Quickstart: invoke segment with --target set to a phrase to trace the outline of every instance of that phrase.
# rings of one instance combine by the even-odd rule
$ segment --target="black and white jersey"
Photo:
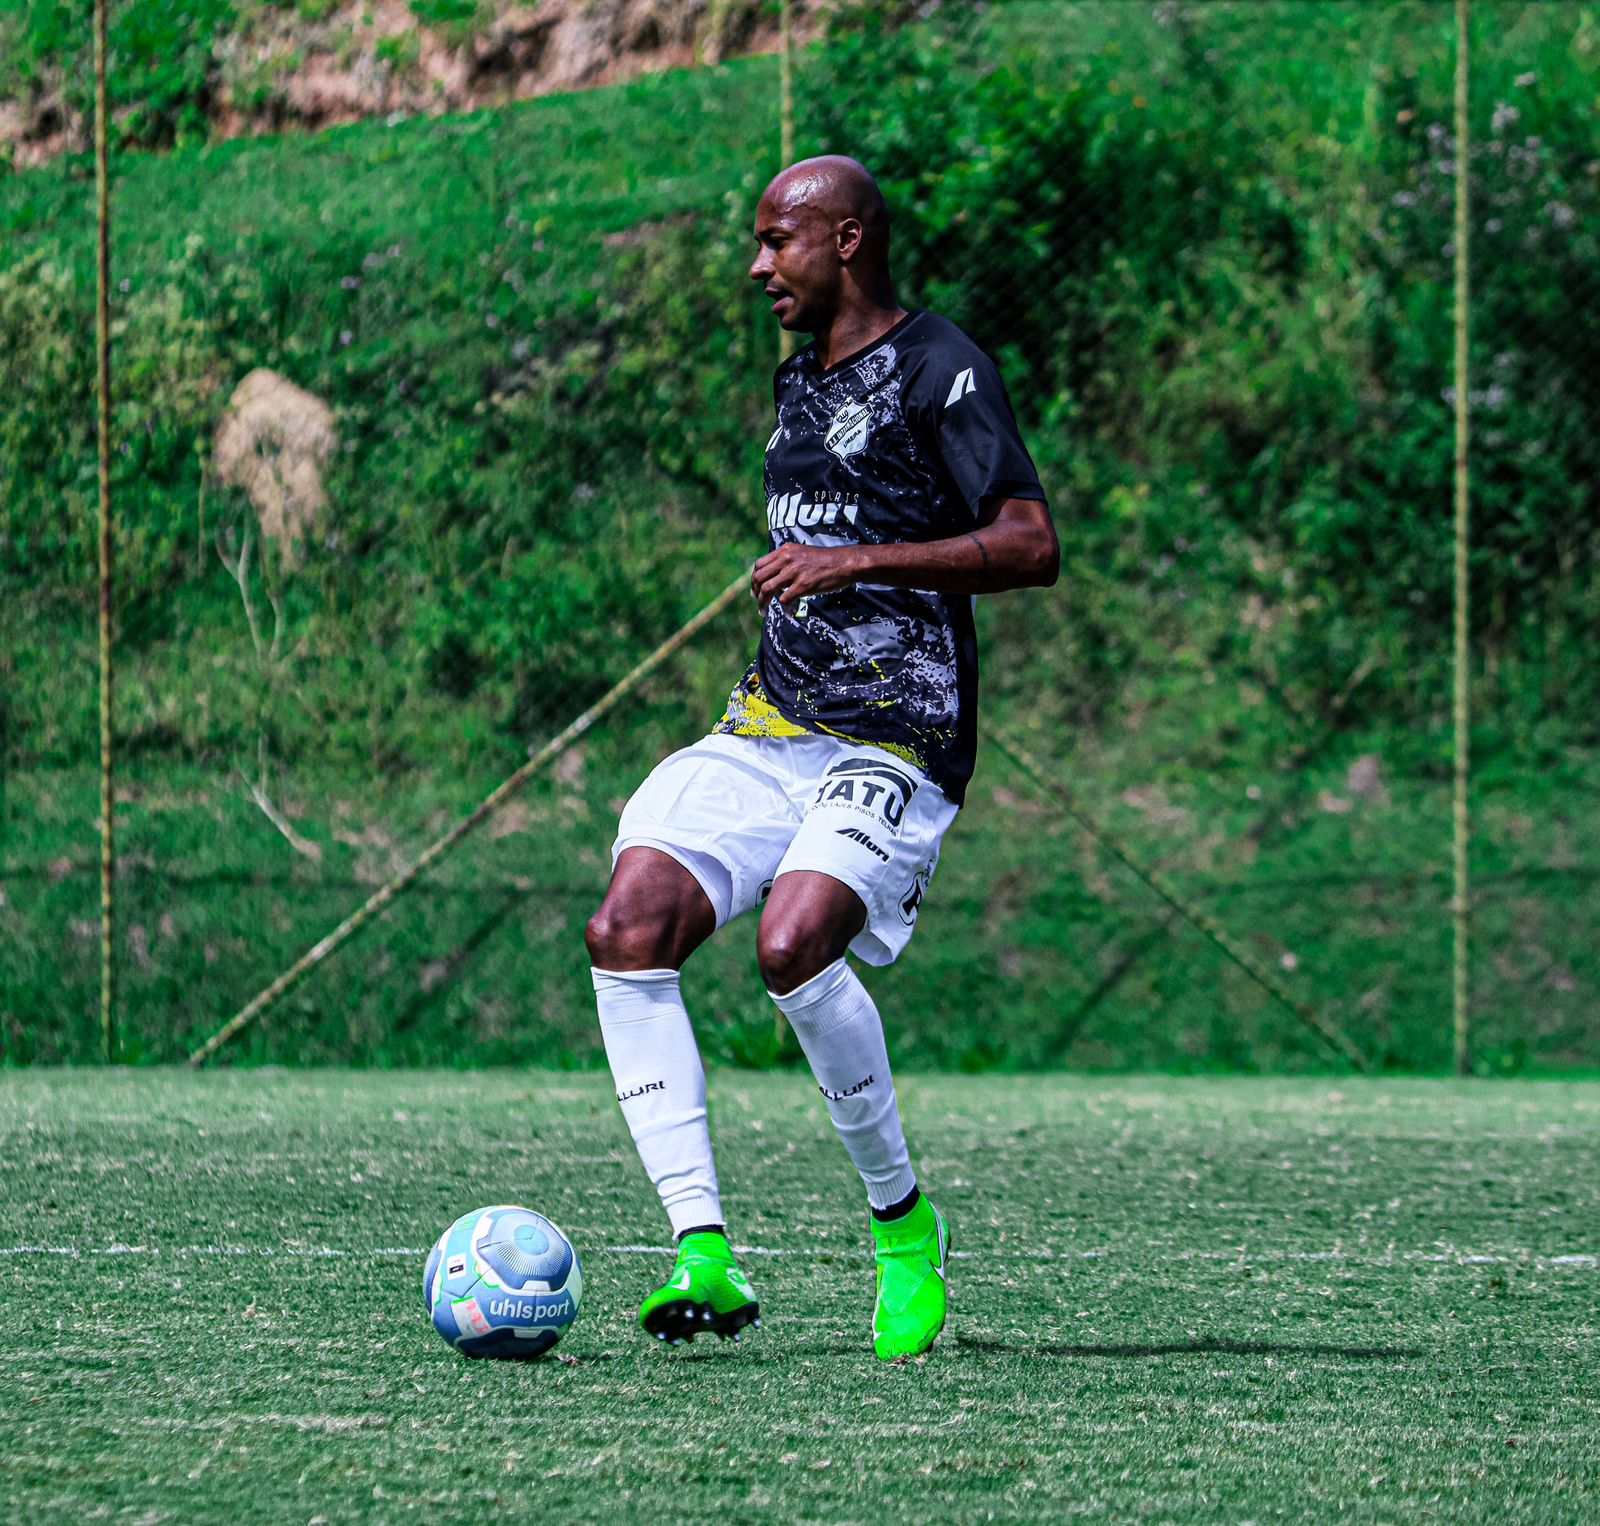
[[[871,346],[823,371],[811,346],[779,366],[774,381],[777,420],[764,457],[767,516],[772,547],[794,542],[823,546],[935,541],[975,529],[983,503],[1002,498],[1045,499],[997,369],[987,355],[954,324],[930,312],[911,312]],[[741,680],[716,731],[750,736],[824,732],[882,747],[914,763],[959,805],[972,773],[976,749],[977,655],[972,596],[862,584],[784,605],[774,598],[768,607],[757,659]]]

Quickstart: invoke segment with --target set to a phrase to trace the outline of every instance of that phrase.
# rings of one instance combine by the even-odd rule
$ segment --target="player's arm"
[[[787,606],[804,597],[863,583],[957,593],[982,594],[1056,583],[1059,567],[1059,543],[1047,503],[1034,499],[1006,498],[986,502],[974,530],[937,541],[823,548],[791,542],[764,556],[754,566],[751,589],[763,611],[774,596]]]

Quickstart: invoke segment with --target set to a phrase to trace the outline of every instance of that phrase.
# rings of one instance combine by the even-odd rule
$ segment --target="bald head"
[[[784,170],[771,182],[761,200],[779,213],[811,213],[834,225],[853,219],[861,228],[860,249],[855,257],[887,270],[890,224],[888,206],[872,174],[856,160],[842,155],[825,155],[802,160]]]
[[[874,336],[901,315],[889,270],[889,214],[883,195],[870,173],[853,158],[830,155],[804,160],[785,169],[768,185],[757,207],[755,233],[758,251],[748,273],[773,300],[773,312],[784,329],[819,335],[819,355],[833,353],[833,342],[848,343]]]

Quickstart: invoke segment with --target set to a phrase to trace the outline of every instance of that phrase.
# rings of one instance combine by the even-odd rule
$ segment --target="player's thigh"
[[[649,848],[672,859],[696,880],[711,905],[717,927],[757,905],[769,889],[777,867],[801,820],[771,742],[713,734],[670,756],[657,766],[624,807],[612,855],[616,865],[631,848]]]
[[[881,748],[842,748],[820,773],[800,827],[778,868],[777,885],[789,874],[803,870],[830,875],[856,893],[865,910],[865,924],[851,940],[850,949],[871,965],[892,963],[909,940],[938,859],[941,840],[958,810],[928,778]]]

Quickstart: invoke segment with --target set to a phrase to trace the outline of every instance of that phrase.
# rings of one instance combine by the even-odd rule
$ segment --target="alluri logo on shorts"
[[[824,441],[828,450],[842,460],[864,451],[872,432],[872,409],[867,403],[851,402],[834,415]]]
[[[867,833],[858,828],[848,827],[836,828],[836,835],[840,835],[863,845],[885,863],[890,862],[890,855],[878,846]]]
[[[909,774],[889,764],[863,758],[842,760],[826,770],[813,805],[845,805],[863,814],[877,817],[892,830],[899,827],[907,807],[919,786]]]

